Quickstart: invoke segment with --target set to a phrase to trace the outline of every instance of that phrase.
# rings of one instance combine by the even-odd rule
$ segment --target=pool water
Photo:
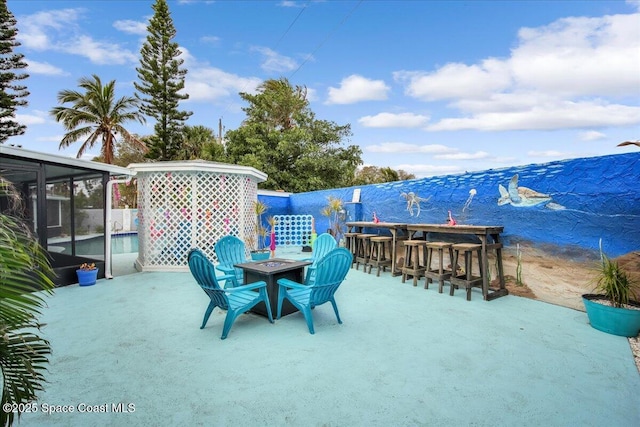
[[[137,233],[129,233],[127,234],[118,234],[112,235],[111,242],[112,254],[137,253],[138,251],[138,237]],[[86,239],[76,241],[76,255],[104,255],[104,236],[99,236]],[[61,253],[71,254],[71,242],[60,242],[55,244],[57,246],[64,247],[64,251]]]

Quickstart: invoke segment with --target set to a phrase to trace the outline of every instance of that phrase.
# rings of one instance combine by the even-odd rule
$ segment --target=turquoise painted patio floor
[[[510,295],[485,303],[477,290],[468,303],[463,291],[439,294],[433,285],[427,290],[384,272],[379,278],[352,269],[336,296],[343,324],[337,324],[330,304],[314,309],[315,336],[309,334],[300,312],[271,323],[258,315],[246,314],[237,319],[226,340],[220,340],[224,314],[216,309],[204,331],[199,328],[208,299],[188,273],[143,272],[100,281],[93,287],[72,286],[58,289],[44,313],[45,333],[53,348],[45,392],[40,397],[38,414],[24,414],[19,426],[182,426],[186,425],[273,426],[455,426],[460,425],[489,426],[640,426],[640,380],[627,339],[598,332],[588,325],[586,313]],[[43,405],[72,405],[74,413],[42,414]],[[79,412],[79,405],[106,405],[107,413]],[[132,404],[135,412],[113,413],[111,404]]]

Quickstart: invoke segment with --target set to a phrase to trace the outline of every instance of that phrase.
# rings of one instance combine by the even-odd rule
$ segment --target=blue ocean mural
[[[288,214],[312,214],[316,221],[316,230],[320,233],[329,228],[328,219],[320,214],[330,196],[342,199],[345,203],[346,221],[371,220],[374,214],[382,222],[419,223],[447,223],[452,219],[459,224],[504,226],[504,237],[507,245],[519,242],[543,243],[572,249],[570,253],[597,252],[600,238],[606,254],[614,257],[640,249],[640,189],[638,185],[640,174],[640,153],[624,154],[567,160],[498,169],[363,186],[293,194],[289,198]],[[360,203],[352,203],[353,192],[360,188]]]

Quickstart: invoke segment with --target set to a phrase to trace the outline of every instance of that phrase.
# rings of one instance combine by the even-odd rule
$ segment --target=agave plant
[[[603,295],[610,302],[612,306],[620,308],[626,306],[631,300],[635,300],[636,296],[633,289],[634,283],[629,276],[627,272],[620,267],[618,262],[607,257],[603,251],[602,246],[602,239],[599,243],[600,253],[600,262],[594,278],[595,284],[595,290]]]
[[[0,365],[2,381],[2,395],[1,402],[4,410],[6,404],[24,404],[36,400],[36,392],[43,390],[44,374],[50,351],[50,343],[38,334],[42,325],[38,320],[45,303],[41,293],[33,291],[40,290],[45,294],[52,294],[54,285],[50,278],[53,274],[46,253],[20,218],[20,197],[7,181],[0,177],[0,198],[3,207],[9,207],[4,211],[0,211]],[[4,426],[13,424],[16,413],[20,417],[20,413],[3,410],[0,413],[0,423]]]

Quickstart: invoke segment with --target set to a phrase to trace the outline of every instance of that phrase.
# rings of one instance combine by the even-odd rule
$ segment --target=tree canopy
[[[140,110],[144,115],[154,118],[156,122],[154,129],[155,133],[151,139],[148,157],[157,160],[174,160],[179,158],[179,148],[182,141],[181,134],[184,123],[193,112],[179,111],[179,102],[188,99],[188,94],[180,92],[184,89],[184,81],[187,70],[182,67],[184,60],[179,57],[181,52],[177,43],[172,41],[175,36],[176,32],[166,0],[157,0],[153,6],[154,14],[147,27],[148,34],[146,40],[141,49],[140,67],[135,68],[138,74],[139,82],[134,82],[134,86],[137,91],[136,96],[141,102]]]
[[[22,80],[28,78],[28,74],[20,71],[27,67],[23,54],[14,52],[14,48],[21,45],[15,40],[17,35],[16,20],[7,6],[7,2],[3,0],[0,4],[0,143],[4,143],[9,137],[24,134],[26,127],[15,120],[15,114],[17,107],[27,106],[26,97],[30,94],[25,86],[17,83]]]
[[[310,108],[305,87],[291,85],[287,79],[282,78],[278,80],[267,80],[260,85],[257,94],[240,93],[240,97],[250,104],[242,109],[248,115],[239,128],[226,132],[226,158],[220,160],[256,168],[268,174],[268,179],[260,188],[296,192],[301,192],[342,187],[351,185],[356,169],[361,163],[361,149],[354,145],[342,147],[343,140],[348,139],[351,135],[350,125],[339,125],[330,121],[316,119]]]
[[[389,167],[366,166],[356,172],[353,184],[356,185],[364,185],[388,182],[398,181],[402,180],[415,179],[415,175],[407,173],[406,171],[400,170],[394,170]]]

